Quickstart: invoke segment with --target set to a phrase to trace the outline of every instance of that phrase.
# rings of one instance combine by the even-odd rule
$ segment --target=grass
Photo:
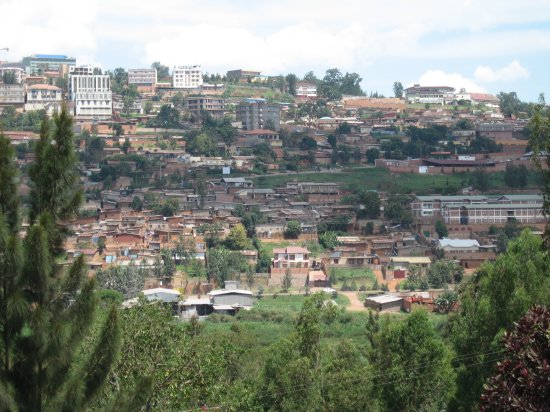
[[[438,193],[455,190],[468,186],[473,173],[460,172],[450,175],[424,175],[413,173],[392,174],[388,170],[380,168],[347,168],[341,172],[327,172],[281,175],[272,176],[266,175],[252,178],[260,188],[273,188],[282,186],[291,181],[333,182],[342,184],[342,189],[349,190],[355,190],[361,188],[368,190],[381,190],[396,193],[408,193],[425,194]],[[495,172],[488,175],[490,191],[510,192],[512,190],[506,186],[504,180],[504,172]],[[533,188],[541,187],[535,172],[530,172],[528,176],[528,187]]]
[[[376,277],[373,272],[369,269],[365,268],[334,268],[334,267],[330,269],[329,274],[334,272],[337,277],[338,281],[332,285],[336,288],[341,287],[345,280],[348,284],[355,280],[357,287],[364,285],[369,289],[372,287],[376,279]]]

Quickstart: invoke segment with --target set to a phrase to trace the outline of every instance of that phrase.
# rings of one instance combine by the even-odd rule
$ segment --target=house
[[[266,129],[254,129],[256,130],[251,130],[244,133],[245,137],[245,146],[254,146],[260,143],[266,143],[272,147],[282,147],[282,140],[279,139],[279,133]]]
[[[296,85],[296,91],[295,96],[300,99],[313,99],[317,98],[317,87],[314,83],[305,82],[301,81],[303,82],[297,82]]]
[[[202,112],[208,113],[214,118],[222,118],[225,113],[225,99],[219,97],[215,97],[199,96],[197,97],[189,97],[185,99],[185,106],[188,111],[196,116],[200,116]]]
[[[369,297],[365,299],[364,306],[374,309],[380,312],[395,312],[400,311],[403,304],[403,298],[398,296],[390,295],[384,295]]]
[[[438,248],[441,249],[447,253],[454,255],[456,254],[473,253],[478,252],[480,248],[480,245],[477,240],[469,239],[452,239],[444,238],[439,240]]]
[[[309,272],[308,281],[309,288],[310,287],[323,287],[327,286],[327,277],[325,273],[321,270],[313,270]]]
[[[149,301],[153,301],[157,300],[166,303],[173,303],[178,302],[181,294],[177,291],[172,289],[160,288],[156,288],[152,289],[144,290],[143,293],[145,297]]]
[[[405,98],[408,103],[414,103],[435,104],[444,105],[453,101],[455,89],[453,87],[443,86],[420,86],[418,83],[413,86],[405,89]]]
[[[250,290],[238,289],[238,281],[225,281],[225,289],[211,291],[208,295],[212,304],[214,305],[214,310],[216,310],[216,306],[242,307],[247,307],[249,308],[253,306],[253,294]]]
[[[19,107],[23,107],[25,100],[25,84],[8,84],[0,83],[0,106],[9,105]]]

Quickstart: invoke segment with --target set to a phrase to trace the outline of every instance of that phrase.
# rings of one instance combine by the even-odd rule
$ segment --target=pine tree
[[[17,195],[17,180],[16,182],[17,173],[14,162],[15,153],[13,148],[10,143],[9,139],[0,133],[0,212],[5,216],[6,222],[12,232],[16,232],[18,228],[18,213],[19,199]]]
[[[65,238],[61,225],[62,219],[70,218],[78,208],[80,197],[75,170],[76,162],[72,140],[72,120],[65,107],[53,121],[53,129],[48,120],[44,121],[41,130],[41,137],[36,147],[37,162],[31,169],[33,201],[31,205],[30,226],[22,242],[14,231],[13,214],[9,211],[15,196],[13,181],[16,175],[14,164],[10,160],[11,148],[0,153],[1,187],[11,187],[11,192],[1,192],[0,203],[0,328],[2,335],[0,346],[0,411],[41,411],[46,410],[67,411],[84,410],[99,393],[117,356],[120,344],[120,331],[117,308],[111,308],[92,350],[86,352],[83,361],[78,361],[75,355],[93,320],[98,303],[95,291],[95,280],[87,278],[85,260],[79,256],[66,271],[56,263],[55,258]],[[125,393],[123,398],[128,402],[138,399],[133,395]],[[0,145],[5,144],[0,138]]]

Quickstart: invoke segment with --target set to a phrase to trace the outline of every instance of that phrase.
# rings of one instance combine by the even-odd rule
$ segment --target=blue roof
[[[31,57],[37,58],[50,59],[69,59],[69,57],[65,55],[61,55],[45,54],[36,54]],[[73,57],[72,59],[74,59]]]

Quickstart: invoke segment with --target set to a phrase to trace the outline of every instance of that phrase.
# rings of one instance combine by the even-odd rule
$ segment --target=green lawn
[[[394,174],[385,169],[379,168],[350,168],[340,172],[299,173],[295,174],[271,176],[267,175],[252,178],[260,188],[273,188],[285,185],[288,181],[336,182],[342,184],[342,188],[348,190],[357,190],[358,188],[387,191],[395,193],[406,193],[427,194],[444,192],[453,188],[457,190],[468,185],[473,174],[465,172],[456,173],[452,175],[423,175],[410,173]],[[504,183],[504,172],[489,173],[489,190],[503,193],[512,192]],[[537,188],[541,186],[534,172],[530,172],[528,182],[529,188]]]
[[[329,270],[329,274],[334,272],[338,280],[338,281],[332,285],[337,289],[338,289],[342,286],[345,280],[350,285],[354,280],[358,288],[363,285],[365,285],[367,289],[371,289],[376,279],[375,275],[370,269],[364,268],[332,268]]]

